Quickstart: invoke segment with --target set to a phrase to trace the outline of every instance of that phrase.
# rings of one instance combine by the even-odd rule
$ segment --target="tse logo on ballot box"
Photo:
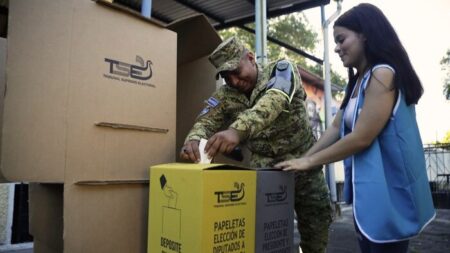
[[[231,165],[215,164],[193,164],[174,163],[157,165],[150,168],[150,184],[148,253],[207,253],[238,253],[291,252],[293,236],[294,178],[293,173],[265,169],[261,170],[244,168]]]

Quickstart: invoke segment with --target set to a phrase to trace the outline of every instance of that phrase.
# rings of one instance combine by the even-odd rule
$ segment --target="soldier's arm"
[[[221,128],[225,121],[225,106],[223,103],[224,92],[222,88],[217,91],[211,97],[205,100],[205,106],[197,118],[195,123],[185,139],[185,143],[189,141],[198,141],[202,138],[207,139],[215,133]]]
[[[299,80],[296,70],[291,63],[287,62],[289,69],[281,69],[281,74],[276,72],[277,68],[284,68],[279,66],[280,61],[273,68],[274,73],[269,81],[267,91],[258,101],[253,107],[241,113],[237,118],[229,127],[237,130],[241,141],[256,134],[274,122],[281,113],[288,108],[294,94],[298,88]]]
[[[225,105],[222,104],[223,99],[223,90],[221,89],[208,98],[205,102],[205,106],[197,118],[192,128],[188,134],[186,138],[183,146],[180,152],[180,156],[182,159],[189,160],[197,163],[200,159],[199,142],[201,138],[208,139],[221,128],[224,123],[225,119]]]
[[[286,98],[282,95],[278,93],[272,91],[268,91],[258,102],[256,105],[240,114],[234,122],[229,127],[237,130],[241,141],[250,137],[251,137],[265,128],[275,121],[275,120],[279,115],[286,107],[288,103]]]

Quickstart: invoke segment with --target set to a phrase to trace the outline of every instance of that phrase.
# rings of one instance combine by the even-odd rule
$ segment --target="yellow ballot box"
[[[276,249],[282,252],[290,252],[292,243],[293,205],[293,176],[288,173],[241,168],[233,165],[213,164],[193,164],[174,163],[153,166],[150,170],[150,183],[148,253],[238,253],[271,252]]]

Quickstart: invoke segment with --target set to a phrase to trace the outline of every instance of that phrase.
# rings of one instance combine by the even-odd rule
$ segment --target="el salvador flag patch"
[[[210,97],[207,101],[204,101],[211,107],[217,107],[215,106],[219,105],[219,101],[215,98],[214,97]]]
[[[200,113],[198,117],[200,117],[204,115],[209,112],[209,108],[210,109],[208,106],[204,108]]]
[[[206,106],[200,113],[198,117],[200,117],[206,114],[213,108],[219,105],[221,103],[216,98],[212,97],[208,98],[210,99],[205,100]]]

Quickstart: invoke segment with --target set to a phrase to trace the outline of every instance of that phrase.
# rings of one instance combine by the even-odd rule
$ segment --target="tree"
[[[302,13],[293,13],[291,14],[281,16],[268,20],[268,35],[302,50],[306,52],[313,52],[315,49],[318,42],[318,34],[312,29],[306,16]],[[309,71],[323,78],[323,69],[321,64],[308,64],[304,57],[282,47],[269,41],[267,46],[268,60],[269,62],[281,58],[287,58],[292,61],[292,62],[305,68]],[[253,48],[255,43],[255,38],[254,34],[238,28],[231,28],[218,32],[222,38],[227,38],[234,35],[238,37],[249,48]],[[334,71],[331,69],[331,82],[339,86],[344,87],[346,83],[345,79]],[[254,29],[255,25],[254,23],[246,25],[250,28]]]
[[[445,136],[442,141],[442,143],[449,143],[450,145],[450,130],[448,131],[447,131]]]
[[[436,147],[438,147],[446,150],[450,150],[450,130],[448,130],[442,140],[439,140],[431,143]]]
[[[444,81],[443,92],[447,100],[450,100],[450,49],[448,49],[445,56],[442,58],[440,62],[442,70],[446,72],[446,77]]]

